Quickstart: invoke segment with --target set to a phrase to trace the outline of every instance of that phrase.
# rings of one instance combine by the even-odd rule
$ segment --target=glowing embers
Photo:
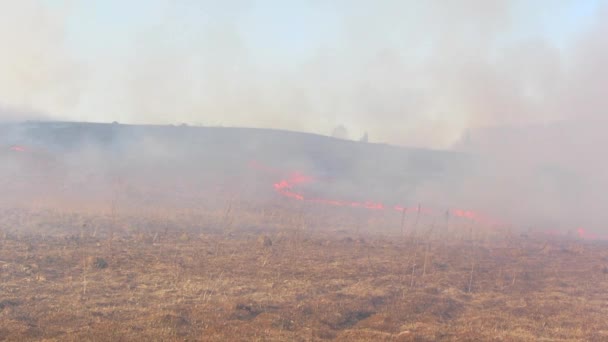
[[[336,206],[355,207],[377,210],[381,210],[385,209],[383,204],[369,201],[363,202],[347,201],[319,198],[307,198],[302,193],[296,192],[294,188],[299,185],[315,182],[315,178],[303,174],[299,172],[293,172],[287,179],[281,180],[273,185],[276,191],[284,196],[304,201]]]
[[[10,147],[10,150],[17,152],[24,152],[28,150],[25,147],[17,145],[14,145]]]
[[[594,233],[588,232],[584,227],[578,227],[573,231],[565,232],[560,230],[554,229],[548,229],[543,231],[544,235],[556,238],[571,237],[575,236],[580,239],[587,240],[608,240],[608,235],[599,235]]]
[[[368,201],[362,202],[338,200],[319,198],[308,198],[303,194],[295,189],[298,185],[302,185],[315,182],[315,178],[303,174],[299,172],[294,172],[286,179],[281,180],[273,185],[275,189],[281,195],[303,201],[335,206],[345,207],[362,208],[372,210],[388,210],[392,209],[399,212],[403,212],[407,213],[412,212],[421,215],[433,216],[437,217],[440,214],[444,214],[447,221],[451,217],[466,219],[473,222],[487,226],[504,226],[504,223],[487,217],[476,212],[468,210],[457,209],[453,209],[441,212],[434,209],[422,207],[421,205],[413,207],[405,207],[400,205],[396,205],[392,207],[386,207],[383,203]],[[580,227],[576,229],[577,237],[586,240],[597,240],[602,238],[596,234],[587,232],[584,228]],[[276,170],[264,167],[254,161],[251,165],[260,170],[271,170],[276,174],[281,173]],[[546,233],[553,236],[563,235],[558,231],[551,230]],[[608,239],[607,236],[602,239]]]
[[[321,198],[311,198],[296,189],[300,186],[319,181],[315,178],[304,174],[300,172],[292,172],[289,176],[274,183],[273,186],[276,192],[286,197],[302,201],[317,203],[325,205],[344,207],[361,208],[371,210],[393,210],[401,212],[416,212],[420,214],[432,216],[440,212],[430,208],[426,208],[419,205],[415,207],[406,207],[398,205],[392,206],[387,206],[381,202],[369,201],[351,201]],[[472,221],[489,225],[498,225],[497,221],[489,219],[473,211],[457,209],[443,211],[449,220],[449,216],[468,219]],[[264,172],[279,175],[280,171],[263,165],[255,161],[249,163],[250,167]]]
[[[275,190],[281,194],[288,197],[293,198],[300,200],[305,200],[303,195],[292,190],[295,185],[309,183],[313,181],[313,178],[304,175],[300,173],[296,172],[291,175],[287,180],[282,180],[274,184]]]
[[[600,238],[597,234],[595,234],[587,232],[587,230],[581,227],[580,227],[576,229],[579,238],[591,240],[596,240]]]

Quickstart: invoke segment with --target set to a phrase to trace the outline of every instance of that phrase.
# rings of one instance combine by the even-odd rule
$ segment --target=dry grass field
[[[307,215],[280,207],[263,210],[243,207],[215,212],[102,212],[15,208],[2,210],[0,222],[0,340],[15,341],[345,341],[608,341],[608,248],[604,243],[511,234],[450,234],[421,225],[414,233],[410,224],[402,236],[398,228],[372,219],[336,225],[323,215]]]

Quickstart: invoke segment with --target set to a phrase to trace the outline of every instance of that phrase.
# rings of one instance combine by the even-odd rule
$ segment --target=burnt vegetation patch
[[[240,303],[235,306],[235,310],[231,317],[234,319],[241,320],[245,320],[245,321],[254,319],[256,317],[264,311],[259,307],[257,307],[245,304]]]
[[[15,307],[21,304],[19,302],[15,300],[6,299],[0,301],[0,310],[2,310],[7,307]]]
[[[344,329],[349,328],[355,325],[360,321],[372,316],[375,312],[363,310],[355,310],[353,311],[347,311],[340,314],[338,319],[333,322],[324,322],[327,324],[334,330],[340,330]]]

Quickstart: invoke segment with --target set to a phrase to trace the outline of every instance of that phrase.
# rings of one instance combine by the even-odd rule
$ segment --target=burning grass
[[[212,213],[120,214],[68,213],[57,211],[8,210],[3,212],[0,235],[0,340],[112,340],[231,340],[333,340],[418,341],[464,340],[565,341],[578,340],[599,341],[608,339],[607,307],[608,291],[608,250],[604,244],[582,241],[482,235],[443,235],[420,226],[416,234],[401,236],[399,222],[382,231],[382,222],[371,220],[365,224],[325,222],[319,229],[321,222],[287,210],[237,210]]]

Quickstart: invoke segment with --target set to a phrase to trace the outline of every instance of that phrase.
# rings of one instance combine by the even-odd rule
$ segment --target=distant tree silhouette
[[[342,125],[338,125],[340,126],[335,127],[332,133],[332,137],[340,139],[348,139],[348,134],[346,128]]]
[[[363,136],[359,139],[360,142],[364,142],[367,143],[368,141],[368,134],[366,131]]]

